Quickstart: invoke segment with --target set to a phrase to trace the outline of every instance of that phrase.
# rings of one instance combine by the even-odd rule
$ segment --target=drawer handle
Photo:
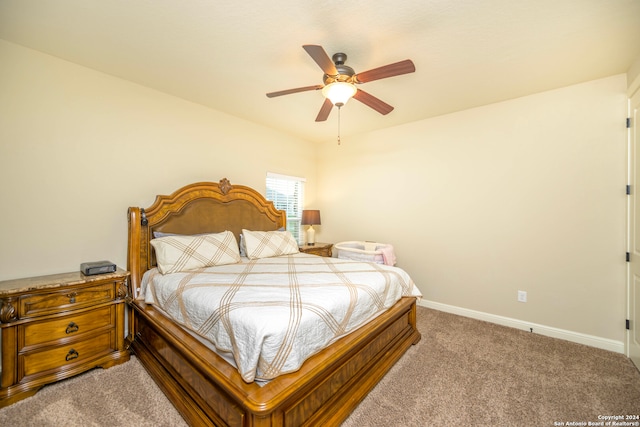
[[[79,357],[79,353],[76,350],[72,349],[71,349],[65,357],[66,361],[71,361],[69,360],[75,359]]]
[[[76,292],[72,292],[66,295],[69,299],[70,304],[71,303],[75,303],[76,302],[76,298],[77,294]]]
[[[71,322],[66,328],[66,333],[68,334],[76,332],[79,330],[79,326],[73,322]]]

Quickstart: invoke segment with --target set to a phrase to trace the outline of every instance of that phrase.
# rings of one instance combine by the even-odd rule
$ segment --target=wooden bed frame
[[[149,305],[137,300],[142,275],[156,264],[150,242],[154,231],[188,234],[232,230],[238,238],[242,228],[257,230],[276,230],[287,225],[285,212],[278,210],[258,192],[248,187],[230,184],[226,178],[217,183],[203,182],[183,187],[169,196],[158,196],[152,206],[146,209],[129,207],[128,269],[131,273],[130,279],[129,346],[142,364],[190,425],[240,426],[246,427],[315,425],[335,426],[341,423],[411,345],[417,343],[421,337],[416,328],[416,302],[414,297],[405,297],[385,313],[307,360],[298,372],[280,376],[263,386],[244,382],[236,369],[190,334]]]

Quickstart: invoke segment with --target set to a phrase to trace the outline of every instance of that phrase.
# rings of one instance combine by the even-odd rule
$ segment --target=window
[[[271,173],[267,173],[266,184],[266,198],[274,203],[275,207],[280,210],[285,210],[287,213],[287,224],[286,228],[290,231],[296,240],[300,243],[301,234],[300,232],[304,193],[304,184],[306,180],[304,178],[275,174]]]

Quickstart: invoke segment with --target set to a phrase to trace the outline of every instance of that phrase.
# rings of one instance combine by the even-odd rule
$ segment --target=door
[[[629,201],[629,243],[630,257],[628,281],[628,304],[629,330],[627,331],[628,355],[640,370],[640,170],[640,125],[640,89],[632,97],[630,101],[630,114],[631,120],[629,148],[629,175],[631,186],[631,193]]]

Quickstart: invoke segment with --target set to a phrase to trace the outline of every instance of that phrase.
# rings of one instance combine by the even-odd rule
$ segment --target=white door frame
[[[636,365],[640,370],[640,348],[638,340],[634,340],[634,332],[638,336],[640,324],[640,319],[637,315],[640,311],[640,291],[636,284],[637,271],[640,261],[638,254],[640,244],[636,238],[639,234],[640,226],[640,188],[640,161],[635,161],[640,158],[638,151],[640,148],[640,141],[637,136],[640,115],[636,112],[640,111],[640,75],[629,88],[628,95],[628,109],[627,116],[630,123],[627,127],[628,149],[628,176],[627,181],[631,188],[630,194],[627,205],[627,253],[631,255],[630,262],[627,263],[627,299],[626,318],[630,325],[626,332],[625,347],[625,353]]]

